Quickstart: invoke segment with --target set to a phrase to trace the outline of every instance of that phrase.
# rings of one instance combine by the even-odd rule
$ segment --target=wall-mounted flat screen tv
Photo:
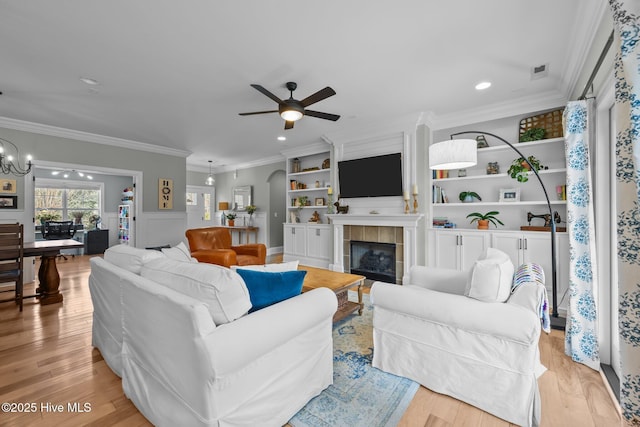
[[[402,160],[401,153],[396,153],[385,155],[342,161],[338,162],[338,172],[340,193],[340,197],[345,198],[370,197],[397,196],[402,196]]]

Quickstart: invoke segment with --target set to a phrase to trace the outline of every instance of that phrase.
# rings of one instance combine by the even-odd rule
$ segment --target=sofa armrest
[[[486,334],[502,337],[508,340],[529,344],[538,342],[540,331],[540,323],[535,313],[516,304],[492,303],[477,300],[464,296],[435,291],[412,285],[400,286],[377,282],[371,288],[371,299],[374,306],[374,315],[376,309],[382,309],[421,319],[425,321],[441,324],[479,334]]]
[[[264,264],[266,260],[266,245],[259,243],[255,244],[247,244],[235,246],[231,246],[231,249],[235,251],[238,255],[248,255],[253,256],[259,258],[261,264]]]
[[[331,335],[333,316],[337,309],[337,296],[327,288],[318,288],[252,313],[234,321],[220,326],[205,337],[205,342],[209,349],[210,354],[215,355],[213,362],[216,375],[220,376],[236,371],[275,349],[281,346],[288,341],[321,324],[326,324],[327,334]]]
[[[469,274],[468,272],[441,268],[421,266],[414,266],[410,269],[409,276],[409,284],[436,291],[459,295],[463,295],[466,287]]]
[[[526,282],[517,286],[513,291],[506,303],[507,304],[511,304],[523,307],[535,313],[539,316],[542,310],[542,305],[546,298],[546,290],[542,284],[531,282]]]
[[[236,252],[230,249],[209,249],[207,250],[200,250],[191,252],[191,256],[195,258],[200,262],[220,265],[228,268],[232,265],[236,265],[237,261]]]

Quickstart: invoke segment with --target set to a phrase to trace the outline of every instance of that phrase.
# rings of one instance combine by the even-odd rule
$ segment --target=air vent
[[[549,66],[548,64],[542,64],[537,66],[533,66],[531,69],[531,79],[533,80],[543,78],[548,76],[548,72]]]

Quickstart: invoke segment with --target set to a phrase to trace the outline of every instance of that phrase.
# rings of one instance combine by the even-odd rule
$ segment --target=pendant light
[[[209,166],[209,174],[205,182],[207,186],[212,186],[215,184],[215,180],[212,173],[212,160],[208,160]]]

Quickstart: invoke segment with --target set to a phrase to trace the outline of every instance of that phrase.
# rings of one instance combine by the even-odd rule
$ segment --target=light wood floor
[[[0,426],[71,426],[84,425],[107,426],[135,426],[150,425],[124,395],[121,386],[121,381],[106,365],[99,352],[91,347],[92,306],[88,289],[89,255],[58,261],[64,300],[62,304],[41,306],[33,299],[26,300],[22,314],[13,303],[0,303],[0,401],[36,405],[36,413],[0,413]],[[620,426],[620,418],[606,391],[599,374],[580,364],[573,363],[563,353],[563,334],[554,330],[551,335],[543,334],[540,341],[542,362],[550,370],[541,377],[539,382],[542,399],[542,427],[589,427]],[[399,425],[403,427],[486,426],[509,426],[510,424],[455,399],[435,393],[420,387]],[[68,412],[68,403],[91,404],[90,412],[78,413]],[[52,412],[55,405],[63,405],[64,412]]]

